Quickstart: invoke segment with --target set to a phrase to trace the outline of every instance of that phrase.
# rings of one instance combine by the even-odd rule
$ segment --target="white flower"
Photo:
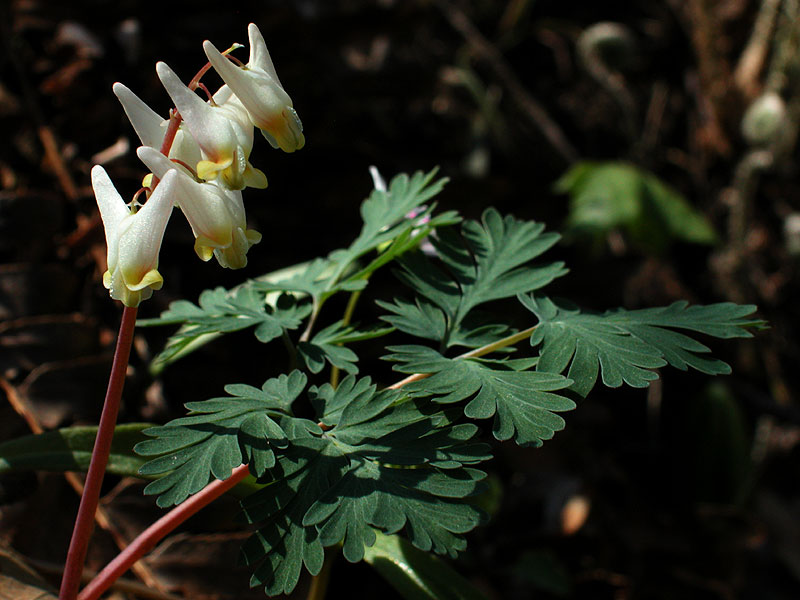
[[[250,247],[261,240],[261,233],[246,228],[246,217],[241,192],[224,188],[213,182],[199,182],[184,169],[178,167],[158,151],[148,147],[142,147],[137,150],[137,155],[158,178],[172,170],[177,173],[175,185],[176,203],[181,209],[189,222],[196,239],[194,247],[196,253],[204,261],[209,261],[212,255],[216,257],[220,265],[227,268],[237,269],[246,266],[247,260],[246,254]]]
[[[248,27],[248,33],[250,44],[250,54],[248,63],[243,68],[232,64],[228,58],[221,54],[211,42],[205,41],[203,46],[207,56],[213,67],[245,107],[252,121],[274,148],[280,147],[284,152],[292,152],[303,147],[305,142],[301,122],[294,109],[292,101],[284,89],[279,80],[262,35],[256,25],[251,23]]]
[[[162,287],[163,279],[157,269],[159,253],[165,229],[172,211],[174,187],[178,180],[176,171],[165,172],[159,184],[147,202],[139,210],[131,210],[118,193],[104,169],[98,165],[91,172],[92,184],[104,226],[107,245],[107,260],[108,270],[104,273],[103,282],[112,297],[123,302],[126,306],[134,307],[151,296],[153,291]]]
[[[175,104],[188,130],[201,149],[203,158],[195,164],[198,177],[204,180],[220,180],[222,184],[233,190],[242,189],[246,186],[264,188],[268,184],[265,175],[248,162],[253,143],[253,126],[245,109],[235,96],[226,90],[220,90],[212,103],[206,102],[181,82],[177,75],[163,61],[156,64],[159,79]]]
[[[117,82],[112,87],[114,93],[117,97],[142,144],[157,149],[161,147],[169,123],[169,119],[164,119],[154,111],[128,88],[124,84]],[[196,165],[202,158],[200,149],[197,143],[186,130],[182,123],[173,142],[169,153],[170,157],[178,159],[190,165]]]

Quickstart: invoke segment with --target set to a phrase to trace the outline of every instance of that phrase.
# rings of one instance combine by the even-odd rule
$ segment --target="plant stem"
[[[356,306],[360,297],[362,290],[357,290],[352,292],[348,301],[342,320],[342,325],[346,326],[350,324]],[[333,365],[331,370],[330,383],[333,388],[337,388],[340,374],[340,369],[334,365]]]
[[[533,326],[489,344],[460,355],[455,359],[476,358],[490,353],[505,347],[512,345],[529,337],[537,326]],[[389,389],[398,389],[410,383],[424,379],[430,376],[430,374],[422,373],[417,373],[411,375],[400,381],[390,386]]]
[[[239,465],[226,480],[216,480],[159,519],[144,531],[122,552],[101,571],[78,596],[78,600],[96,600],[135,562],[156,545],[161,539],[204,507],[242,481],[249,472],[249,467],[245,465]]]
[[[319,303],[314,299],[312,308],[312,312],[309,318],[307,325],[300,338],[299,337],[299,342],[306,342],[310,339],[312,331],[320,312],[321,308],[321,303]]]
[[[329,582],[333,564],[338,554],[340,546],[338,545],[330,549],[326,554],[323,565],[320,572],[312,578],[310,588],[306,600],[323,600],[326,594]]]
[[[105,399],[98,430],[69,548],[58,600],[74,600],[78,590],[82,570],[98,504],[101,486],[107,463],[123,390],[133,336],[137,311],[136,307],[125,307],[123,313]]]

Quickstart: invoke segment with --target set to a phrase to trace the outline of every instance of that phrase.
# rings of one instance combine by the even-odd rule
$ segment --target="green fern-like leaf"
[[[211,478],[227,480],[234,468],[244,463],[249,464],[253,476],[260,477],[275,464],[275,450],[287,448],[288,440],[282,428],[293,402],[305,386],[306,378],[300,371],[269,380],[260,388],[239,384],[226,386],[225,391],[231,396],[186,404],[190,412],[188,416],[174,420],[166,425],[145,430],[145,434],[154,438],[138,443],[134,449],[139,455],[160,457],[143,464],[139,474],[150,476],[164,475],[144,488],[146,494],[158,495],[157,504],[162,507],[178,504],[207,485]]]
[[[487,302],[538,289],[565,273],[563,263],[553,263],[542,266],[528,264],[552,246],[560,237],[554,233],[544,233],[544,226],[537,223],[521,221],[509,216],[504,218],[494,209],[489,209],[483,213],[482,222],[468,221],[463,224],[460,234],[449,230],[441,230],[433,243],[442,266],[420,255],[410,255],[399,260],[402,268],[398,273],[399,277],[424,299],[410,303],[398,301],[381,305],[394,314],[383,318],[405,332],[441,342],[446,347],[467,343],[473,328],[465,326],[467,319],[474,308]]]
[[[417,172],[411,176],[400,174],[392,179],[386,191],[375,189],[362,204],[361,211],[363,226],[356,240],[347,248],[334,251],[325,259],[319,259],[309,264],[305,270],[279,282],[260,281],[255,285],[262,291],[285,291],[298,292],[310,295],[316,304],[321,305],[332,295],[340,291],[356,291],[364,288],[367,278],[377,269],[417,246],[434,229],[459,222],[459,217],[452,211],[433,216],[434,205],[422,206],[441,191],[447,180],[443,178],[435,179],[437,169],[427,173]],[[365,265],[358,264],[364,255],[377,250],[377,255]]]
[[[274,306],[266,303],[264,294],[250,282],[231,291],[220,287],[202,292],[197,305],[185,300],[175,301],[159,318],[138,320],[136,325],[151,326],[180,324],[181,328],[171,337],[162,353],[154,361],[162,368],[185,354],[188,349],[210,340],[219,335],[253,327],[256,338],[264,344],[281,336],[284,331],[297,329],[312,308],[306,303],[301,305],[291,296],[283,295],[278,298]]]
[[[747,328],[763,326],[763,322],[749,317],[756,310],[755,306],[724,303],[692,307],[682,300],[666,307],[632,310],[617,309],[600,314],[584,313],[579,310],[560,306],[548,298],[534,295],[519,295],[521,303],[538,317],[539,323],[531,337],[532,346],[542,345],[537,369],[542,372],[562,373],[568,370],[568,377],[575,382],[571,389],[584,397],[594,386],[600,373],[605,386],[618,387],[624,383],[633,387],[644,387],[659,376],[652,370],[669,364],[682,370],[692,368],[711,375],[728,374],[731,368],[723,361],[705,356],[710,348],[680,331],[695,332],[719,338],[751,337]]]
[[[298,343],[297,349],[300,357],[312,373],[319,373],[324,367],[326,361],[332,365],[348,373],[354,374],[358,372],[357,364],[358,356],[344,344],[370,339],[385,335],[391,332],[394,328],[381,328],[359,331],[354,326],[346,325],[339,321],[316,333],[310,341]]]
[[[393,534],[403,529],[417,548],[453,555],[465,546],[461,535],[475,527],[482,520],[482,513],[462,499],[475,493],[484,474],[470,466],[490,458],[486,446],[471,441],[478,429],[472,424],[456,424],[443,412],[428,414],[398,391],[386,390],[379,393],[369,379],[346,377],[335,390],[329,385],[311,389],[312,404],[323,427],[318,433],[306,427],[286,428],[290,446],[279,454],[275,467],[269,471],[273,481],[243,502],[245,519],[259,525],[256,533],[243,547],[245,562],[257,566],[251,583],[264,586],[268,594],[289,593],[295,586],[304,565],[313,575],[321,568],[322,548],[342,542],[345,556],[350,561],[362,560],[366,548],[375,543],[375,529]]]
[[[404,390],[413,395],[433,396],[438,403],[450,403],[470,399],[463,411],[468,418],[483,419],[494,417],[493,435],[499,440],[514,439],[520,445],[540,445],[564,427],[564,419],[555,413],[575,409],[575,402],[557,393],[573,383],[560,375],[536,371],[516,370],[514,362],[507,365],[500,361],[490,361],[475,359],[449,359],[430,348],[422,346],[395,346],[387,349],[393,353],[384,358],[399,363],[393,368],[404,373],[424,373],[432,376],[406,385]]]

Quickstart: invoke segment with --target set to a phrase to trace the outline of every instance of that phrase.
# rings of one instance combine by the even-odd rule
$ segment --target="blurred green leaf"
[[[687,415],[685,436],[685,464],[681,470],[692,476],[696,500],[703,502],[732,503],[744,501],[753,471],[751,457],[750,427],[738,400],[727,385],[720,380],[707,384],[698,398],[693,398],[687,407]]]
[[[439,558],[416,548],[407,540],[396,535],[387,535],[376,530],[376,540],[373,546],[366,548],[364,560],[375,568],[400,595],[408,600],[485,600],[485,596],[475,589],[473,584]]]
[[[686,198],[648,171],[624,162],[599,162],[585,161],[577,164],[556,182],[555,191],[570,195],[570,208],[566,223],[566,232],[578,236],[601,238],[614,229],[624,229],[633,241],[647,251],[661,253],[674,241],[681,241],[711,245],[718,241],[717,235],[705,216],[692,206]]]
[[[568,597],[572,591],[572,587],[569,575],[564,565],[552,551],[543,549],[538,549],[525,552],[515,564],[513,568],[515,575],[534,589],[540,590],[557,597]]]
[[[0,474],[17,470],[87,471],[97,432],[97,426],[64,428],[40,434],[24,436],[0,444]],[[108,465],[105,471],[117,475],[138,477],[138,469],[146,462],[133,452],[133,445],[146,439],[143,430],[153,426],[146,423],[119,424],[115,429]]]

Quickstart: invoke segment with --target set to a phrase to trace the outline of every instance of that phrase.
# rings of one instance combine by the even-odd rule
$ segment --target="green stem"
[[[530,337],[537,326],[533,326],[489,344],[460,355],[456,359],[476,358],[482,356],[511,345]],[[424,373],[416,373],[390,386],[389,389],[398,389],[410,383],[424,379],[430,376],[430,374]]]
[[[321,303],[319,303],[314,299],[312,308],[312,312],[309,318],[306,328],[303,332],[298,342],[306,342],[310,339],[312,331],[320,312],[321,308]]]
[[[352,292],[348,301],[342,320],[342,325],[346,326],[350,324],[356,306],[360,297],[362,290],[357,290]],[[340,374],[340,369],[334,365],[331,370],[330,382],[333,389],[337,387]]]
[[[282,335],[282,339],[285,347],[289,356],[289,370],[290,372],[297,369],[298,365],[297,352],[296,348],[291,339],[286,329],[284,329]]]
[[[92,531],[103,478],[109,457],[111,445],[125,379],[136,320],[137,307],[125,307],[123,312],[103,409],[78,511],[68,552],[58,600],[74,600],[77,594],[89,541]]]
[[[307,596],[307,600],[323,600],[326,594],[329,582],[333,564],[338,554],[339,546],[330,549],[326,554],[324,562],[320,572],[312,578],[311,585]]]

